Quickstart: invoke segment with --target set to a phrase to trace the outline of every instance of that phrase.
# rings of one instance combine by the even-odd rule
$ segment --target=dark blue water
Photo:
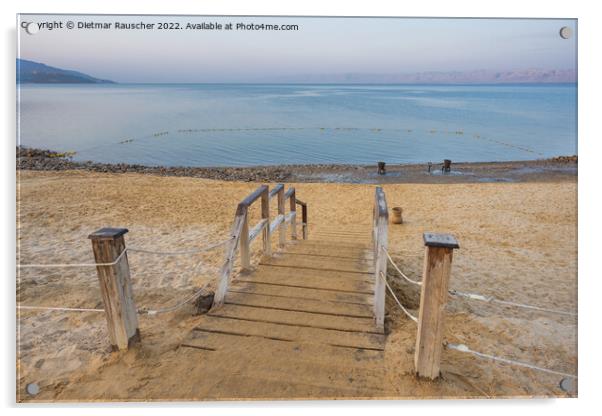
[[[319,163],[373,163],[378,160],[395,163],[438,161],[447,158],[457,161],[492,161],[525,160],[577,153],[576,120],[576,85],[465,86],[379,85],[119,85],[20,85],[18,104],[20,143],[26,146],[76,152],[75,159],[108,162],[140,163],[149,165],[232,166]]]

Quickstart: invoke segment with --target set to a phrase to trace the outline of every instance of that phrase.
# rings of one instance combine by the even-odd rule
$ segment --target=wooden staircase
[[[324,230],[312,231],[310,240],[293,240],[277,253],[264,257],[255,270],[239,274],[229,285],[223,304],[200,318],[198,324],[181,346],[181,350],[202,356],[197,368],[205,374],[203,385],[196,386],[198,395],[210,399],[312,399],[385,397],[383,360],[385,337],[382,327],[375,325],[373,307],[375,286],[373,250],[371,240],[371,228],[348,231]]]

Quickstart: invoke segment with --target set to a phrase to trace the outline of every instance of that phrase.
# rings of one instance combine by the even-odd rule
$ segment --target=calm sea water
[[[20,144],[31,147],[77,152],[75,160],[173,166],[238,166],[319,163],[352,163],[369,164],[381,160],[391,163],[438,162],[445,158],[457,161],[496,161],[533,159],[577,153],[576,120],[576,85],[469,86],[375,85],[118,85],[20,85],[18,102]]]

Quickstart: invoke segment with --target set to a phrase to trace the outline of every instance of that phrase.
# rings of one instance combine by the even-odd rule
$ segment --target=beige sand
[[[482,293],[509,300],[576,312],[577,302],[576,183],[420,184],[384,185],[389,205],[404,207],[404,225],[390,225],[390,251],[409,276],[420,278],[423,231],[450,232],[458,238],[461,248],[454,257],[451,285],[455,289]],[[102,226],[128,227],[127,246],[160,250],[181,250],[220,241],[227,235],[237,202],[259,184],[125,174],[106,174],[83,172],[20,172],[19,262],[23,263],[92,262],[91,247],[86,235]],[[18,320],[18,400],[199,400],[190,386],[202,380],[202,361],[197,353],[176,348],[199,319],[191,316],[192,307],[171,314],[139,318],[144,345],[126,353],[110,353],[103,314],[22,311]],[[412,374],[415,327],[388,298],[387,340],[385,357],[391,397],[434,397],[565,396],[558,386],[559,377],[484,361],[457,352],[445,351],[442,364],[443,378],[436,382],[417,381]],[[464,343],[475,349],[574,374],[577,366],[576,319],[452,299],[448,307],[446,340]],[[140,307],[167,307],[215,277],[224,252],[218,250],[201,256],[177,258],[130,253],[130,259],[136,304]],[[298,197],[309,204],[310,233],[342,228],[369,230],[374,187],[370,185],[297,183]],[[102,307],[94,268],[78,270],[21,270],[17,294],[21,304],[94,308]],[[418,304],[418,291],[405,283],[394,284],[401,299],[415,311]],[[26,383],[37,382],[42,392],[33,398],[24,393]],[[274,389],[274,397],[295,397],[295,391]],[[191,273],[191,268],[202,259],[199,273]]]

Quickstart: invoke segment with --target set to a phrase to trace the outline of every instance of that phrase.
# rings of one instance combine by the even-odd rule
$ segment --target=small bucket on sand
[[[392,210],[393,215],[392,216],[392,223],[397,224],[401,224],[403,223],[402,216],[402,208],[400,207],[393,207]]]

